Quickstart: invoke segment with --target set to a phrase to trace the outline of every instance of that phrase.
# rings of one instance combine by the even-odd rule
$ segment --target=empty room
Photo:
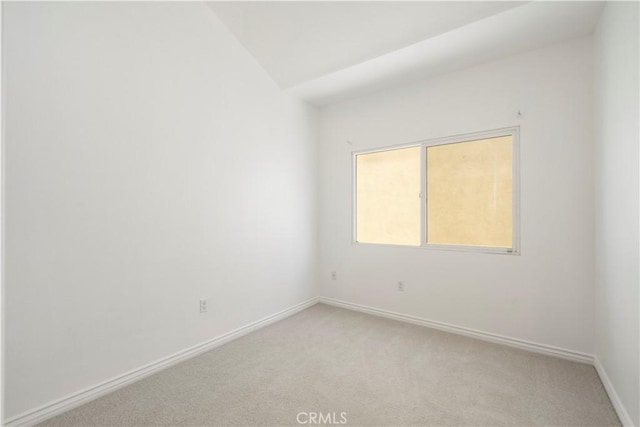
[[[0,425],[16,426],[640,426],[640,63],[639,1],[222,1],[1,1],[2,194],[2,360]]]

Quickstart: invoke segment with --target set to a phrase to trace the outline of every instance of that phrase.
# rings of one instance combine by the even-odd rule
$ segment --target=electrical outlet
[[[405,288],[404,287],[404,282],[402,281],[398,281],[397,288],[397,289],[399,292],[403,292]]]
[[[337,280],[337,273],[336,271],[332,271],[331,274],[331,280]]]
[[[208,311],[208,300],[204,299],[201,299],[200,302],[200,313],[204,313]]]

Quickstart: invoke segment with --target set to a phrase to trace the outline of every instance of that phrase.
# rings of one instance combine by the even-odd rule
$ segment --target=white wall
[[[586,353],[593,352],[593,232],[592,39],[582,38],[576,40],[342,103],[323,109],[321,113],[320,176],[320,251],[319,282],[324,296]],[[521,125],[521,256],[455,252],[410,248],[351,244],[351,151],[510,126]],[[405,280],[405,292],[398,292],[395,287],[398,280]],[[337,271],[338,281],[330,280],[331,270]],[[522,110],[523,117],[518,119],[517,110]]]
[[[596,98],[595,207],[596,338],[595,353],[634,425],[640,425],[639,319],[639,206],[639,114],[639,85],[638,81],[639,17],[637,2],[613,2],[606,5],[595,36],[596,46]]]
[[[317,294],[314,288],[316,249],[315,111],[284,95],[203,3],[4,3],[4,75],[6,126],[6,418],[13,416],[148,363],[291,306]],[[210,297],[209,314],[198,313],[198,299]]]

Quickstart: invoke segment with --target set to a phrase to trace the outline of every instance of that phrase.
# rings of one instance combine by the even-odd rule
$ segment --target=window
[[[517,225],[518,215],[518,128],[510,128],[374,151],[354,153],[355,181],[355,241],[361,243],[373,243],[449,249],[474,250],[503,253],[517,253],[518,247]]]
[[[421,151],[420,146],[358,155],[356,160],[357,186],[357,234],[359,242],[420,245],[420,178],[421,174],[420,155]]]

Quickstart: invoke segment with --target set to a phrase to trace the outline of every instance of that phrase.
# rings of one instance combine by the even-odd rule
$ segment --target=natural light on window
[[[512,247],[512,148],[511,135],[489,139],[427,147],[427,243]]]
[[[474,138],[468,137],[450,138],[439,141],[426,141],[417,145],[376,151],[354,153],[355,181],[355,238],[356,242],[447,248],[484,248],[489,251],[512,253],[516,251],[514,203],[517,166],[514,162],[517,139],[517,128],[499,131],[485,132]]]
[[[420,156],[420,146],[358,155],[356,159],[357,205],[357,238],[358,242],[414,245],[420,245],[420,177],[421,173]]]

